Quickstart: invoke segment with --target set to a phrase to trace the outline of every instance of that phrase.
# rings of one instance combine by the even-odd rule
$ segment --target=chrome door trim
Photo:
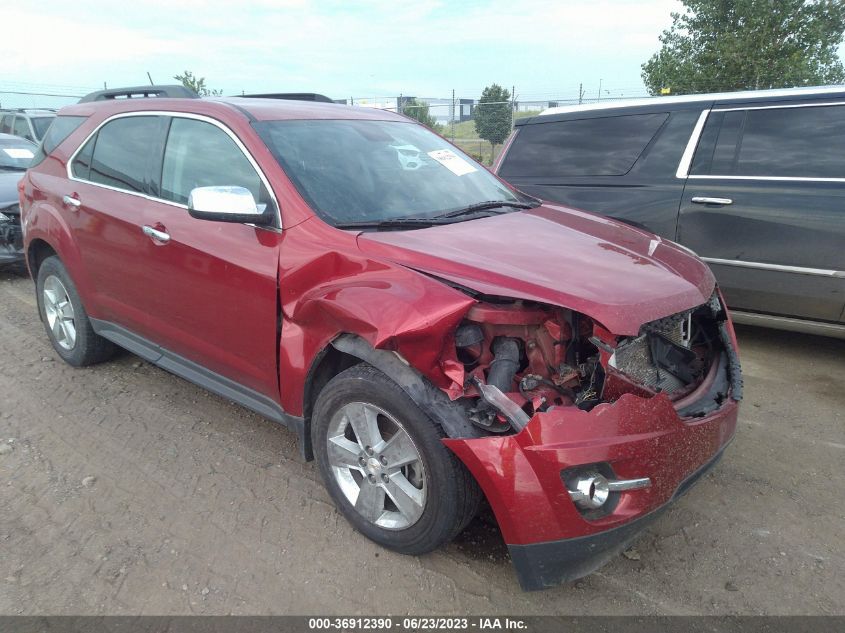
[[[688,179],[694,179],[711,180],[715,179],[722,180],[744,180],[767,181],[802,182],[826,182],[841,183],[845,182],[845,178],[829,178],[807,177],[768,176],[743,176],[733,175],[729,176],[711,175],[689,175]]]
[[[730,313],[734,323],[746,325],[765,327],[802,333],[845,339],[845,324],[840,324],[810,321],[793,318],[731,310]]]
[[[702,260],[708,263],[764,270],[829,277],[840,278],[845,279],[845,271],[840,271],[828,269],[822,269],[784,265],[755,262],[707,257],[701,257]]]
[[[676,171],[676,178],[684,179],[687,178],[694,153],[697,147],[698,142],[710,110],[706,109],[701,112],[692,132],[681,158],[680,162]]]
[[[148,111],[147,110],[119,113],[111,116],[100,122],[92,132],[81,142],[68,159],[66,166],[66,172],[69,180],[83,183],[135,196],[187,210],[189,206],[139,192],[135,192],[75,177],[72,172],[72,164],[77,155],[96,133],[108,123],[117,119],[138,116],[162,116],[197,120],[209,123],[217,127],[229,136],[254,168],[275,204],[279,224],[279,228],[283,228],[280,205],[274,191],[262,169],[237,136],[224,124],[218,120],[208,116],[175,111]],[[271,229],[275,227],[261,226],[257,228]]]
[[[710,197],[699,196],[695,196],[691,198],[691,203],[702,204],[726,205],[730,205],[734,202],[730,198]]]

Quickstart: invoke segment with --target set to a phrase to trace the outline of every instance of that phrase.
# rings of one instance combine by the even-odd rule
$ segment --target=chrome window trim
[[[800,177],[776,176],[740,176],[734,175],[730,176],[710,175],[689,175],[688,179],[701,179],[706,180],[710,179],[731,180],[745,180],[768,181],[797,182],[829,182],[840,183],[845,182],[845,178]]]
[[[685,148],[676,171],[676,178],[683,179],[687,178],[693,157],[698,144],[699,139],[706,121],[710,113],[710,109],[705,109],[700,114]]]
[[[812,107],[839,106],[845,106],[845,102],[841,101],[834,102],[810,103],[785,104],[758,106],[744,106],[725,108],[713,108],[713,112],[727,112],[734,111],[757,110],[780,109],[788,109]]]
[[[273,189],[263,171],[238,137],[224,124],[216,119],[208,116],[182,112],[159,110],[152,111],[137,111],[120,113],[110,116],[100,123],[78,146],[68,159],[66,166],[66,172],[69,180],[103,188],[143,198],[152,201],[187,210],[187,205],[139,192],[135,192],[75,177],[72,173],[72,165],[78,154],[94,135],[98,133],[106,124],[117,119],[138,116],[162,116],[191,119],[205,122],[214,125],[229,136],[254,168],[275,204],[279,226],[279,229],[283,228],[280,205]],[[251,225],[260,228],[273,230],[275,227]]]
[[[707,257],[701,257],[702,260],[710,264],[717,264],[748,268],[809,275],[839,278],[845,278],[845,271],[840,271],[828,269],[822,269],[803,267],[737,260],[723,259]]]

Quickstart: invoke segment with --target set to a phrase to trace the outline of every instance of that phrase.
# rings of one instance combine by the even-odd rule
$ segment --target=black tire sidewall
[[[358,365],[343,372],[330,381],[320,394],[312,418],[312,443],[321,474],[331,496],[343,514],[357,530],[384,547],[406,554],[420,554],[433,550],[451,540],[455,534],[456,517],[460,513],[457,483],[453,469],[461,466],[455,457],[441,442],[443,434],[401,388],[380,372],[367,365]],[[410,527],[400,530],[388,530],[369,522],[356,511],[336,482],[328,462],[327,436],[329,424],[333,416],[341,407],[351,402],[368,402],[386,411],[402,424],[414,443],[422,458],[426,477],[426,506],[420,519]]]
[[[44,260],[38,270],[36,286],[37,303],[41,320],[53,348],[64,361],[73,366],[82,366],[87,364],[87,351],[92,342],[91,338],[93,334],[87,314],[75,286],[61,261],[54,255]],[[50,329],[43,300],[43,290],[45,281],[50,276],[55,276],[61,281],[66,290],[74,311],[74,318],[77,338],[74,347],[68,350],[59,345]]]

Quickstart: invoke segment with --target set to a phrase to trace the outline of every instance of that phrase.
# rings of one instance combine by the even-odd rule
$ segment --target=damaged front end
[[[709,302],[643,325],[636,336],[617,336],[586,315],[558,307],[480,295],[454,333],[454,350],[447,350],[442,366],[454,383],[448,395],[482,436],[444,440],[480,483],[496,515],[524,589],[538,589],[589,574],[625,546],[660,509],[686,489],[714,462],[734,434],[742,380],[732,327],[718,292],[714,292]]]
[[[23,241],[23,237],[21,227],[20,208],[19,204],[15,203],[0,210],[0,265],[18,264],[24,262]]]
[[[742,384],[739,364],[726,313],[716,292],[706,304],[644,325],[636,337],[617,337],[589,317],[566,309],[494,297],[482,297],[469,311],[455,333],[454,357],[445,359],[443,364],[454,369],[447,372],[456,386],[449,392],[452,399],[462,403],[470,420],[488,434],[519,433],[534,415],[568,407],[589,411],[599,405],[613,403],[626,393],[648,399],[663,393],[672,402],[680,417],[700,417],[719,408],[731,394],[735,400],[741,399]]]

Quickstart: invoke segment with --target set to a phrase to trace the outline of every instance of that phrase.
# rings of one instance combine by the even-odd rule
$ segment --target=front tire
[[[354,527],[376,543],[400,553],[416,555],[431,551],[451,541],[466,525],[475,514],[480,500],[480,489],[466,468],[441,442],[444,434],[397,384],[372,366],[361,363],[335,376],[319,394],[312,418],[311,433],[315,456],[326,487],[339,509]]]
[[[95,333],[75,286],[66,269],[58,257],[52,256],[44,260],[38,270],[36,285],[37,302],[41,318],[53,347],[59,356],[70,365],[78,367],[94,364],[105,360],[113,355],[115,348],[112,343]]]

